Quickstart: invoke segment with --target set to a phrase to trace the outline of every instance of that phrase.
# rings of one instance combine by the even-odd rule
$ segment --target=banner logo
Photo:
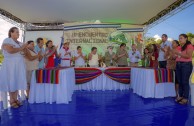
[[[113,32],[110,34],[108,38],[109,42],[120,45],[122,43],[128,43],[128,40],[124,33],[120,31],[116,31],[114,32]]]

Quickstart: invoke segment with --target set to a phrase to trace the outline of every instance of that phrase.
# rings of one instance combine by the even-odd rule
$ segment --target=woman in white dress
[[[24,52],[23,52],[27,45],[25,44],[23,44],[17,40],[19,37],[19,29],[15,27],[14,27],[10,29],[8,34],[9,38],[6,38],[3,42],[2,47],[4,58],[4,60],[2,66],[0,70],[0,91],[5,92],[9,92],[10,99],[10,103],[11,107],[16,108],[18,108],[21,104],[18,100],[17,95],[18,97],[18,90],[26,90],[27,86],[26,75],[26,68],[24,58],[23,56]]]

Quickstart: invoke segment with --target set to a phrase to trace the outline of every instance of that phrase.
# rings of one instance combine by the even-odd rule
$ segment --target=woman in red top
[[[185,34],[181,34],[180,36],[179,34],[179,38],[180,44],[183,46],[176,48],[178,49],[174,51],[175,55],[177,55],[176,62],[177,60],[176,69],[176,73],[179,86],[179,97],[176,98],[176,101],[181,104],[186,104],[188,103],[189,93],[189,80],[192,70],[192,61],[193,45],[192,47],[191,42],[188,41],[188,36]]]
[[[46,44],[46,48],[47,47],[45,51],[46,52],[45,56],[46,54],[45,65],[46,63],[46,68],[51,68],[55,66],[54,58],[57,56],[57,50],[56,52],[57,49],[57,45],[56,47],[54,46],[53,45],[52,41],[50,40],[48,40]]]
[[[158,58],[159,56],[157,46],[154,44],[152,44],[153,48],[153,50],[150,54],[150,67],[154,68],[158,68]]]

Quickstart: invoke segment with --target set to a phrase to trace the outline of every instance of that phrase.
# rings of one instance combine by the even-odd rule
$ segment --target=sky
[[[160,38],[163,33],[167,34],[171,39],[178,39],[179,34],[183,33],[187,33],[189,32],[194,33],[194,4],[184,10],[171,17],[157,25],[148,30],[147,34],[145,34],[145,36],[154,37],[158,39],[159,38]],[[0,18],[0,48],[3,41],[7,36],[9,28],[14,26],[15,25],[11,24],[3,19]]]
[[[171,17],[157,25],[150,29],[148,31],[146,35],[146,36],[158,38],[164,33],[168,35],[170,39],[171,38],[174,39],[178,39],[179,34],[183,33],[187,33],[189,32],[194,33],[194,4],[192,5]]]
[[[8,32],[11,27],[14,27],[14,25],[8,22],[0,17],[0,48],[2,44],[4,39],[8,37]],[[21,40],[21,37],[18,39]],[[21,31],[20,32],[21,34]]]
[[[13,27],[13,25],[1,18],[0,19],[0,47],[3,41],[8,35],[8,31],[10,27]]]

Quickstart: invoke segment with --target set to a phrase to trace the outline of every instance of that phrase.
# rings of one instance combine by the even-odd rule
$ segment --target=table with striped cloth
[[[71,102],[71,98],[74,90],[75,82],[75,77],[74,68],[54,68],[52,69],[46,69],[33,71],[31,82],[31,88],[30,92],[29,103],[50,103],[56,102],[57,104],[64,103],[68,104],[70,100]]]
[[[75,89],[78,90],[93,90],[91,91],[98,90],[129,90],[130,86],[130,68],[128,67],[124,68],[75,68],[76,80],[76,84]]]
[[[175,90],[175,86],[174,79],[175,78],[173,70],[161,69],[136,68],[131,68],[131,87],[133,90],[133,92],[145,98],[157,98],[172,97],[176,96]]]

